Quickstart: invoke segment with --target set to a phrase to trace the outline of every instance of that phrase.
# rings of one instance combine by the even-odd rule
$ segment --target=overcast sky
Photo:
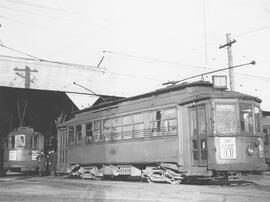
[[[132,96],[162,87],[162,83],[172,80],[177,80],[216,69],[228,67],[227,50],[218,47],[226,42],[226,33],[230,33],[237,42],[232,45],[233,65],[239,65],[254,60],[258,63],[254,66],[245,66],[235,69],[235,87],[237,91],[257,96],[263,100],[262,110],[270,110],[270,36],[270,0],[131,0],[38,0],[0,0],[0,39],[3,45],[23,52],[35,57],[43,59],[80,64],[88,66],[68,66],[51,64],[43,62],[28,62],[27,65],[39,71],[31,75],[33,79],[32,88],[85,92],[86,90],[73,84],[73,81],[99,94],[105,94],[119,96]],[[24,80],[15,74],[14,68],[24,68],[26,63],[0,57],[0,85],[19,87],[24,87]],[[32,58],[23,54],[0,47],[0,55],[14,56]],[[79,100],[84,101],[80,107],[87,107],[90,103],[89,98]],[[104,57],[99,69],[89,67],[98,65],[102,57]],[[226,71],[217,74],[226,75]],[[206,80],[212,80],[209,76]]]

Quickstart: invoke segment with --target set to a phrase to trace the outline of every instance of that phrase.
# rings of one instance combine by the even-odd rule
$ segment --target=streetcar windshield
[[[236,133],[237,129],[237,122],[236,109],[236,105],[234,104],[216,104],[215,119],[215,129],[216,133],[226,134],[231,133]]]
[[[25,136],[24,134],[21,134],[17,135],[13,135],[9,137],[8,142],[9,148],[12,149],[25,148],[26,145]]]
[[[253,134],[255,130],[255,133],[259,133],[261,131],[260,126],[260,111],[259,107],[255,106],[254,105],[254,109],[252,104],[242,103],[240,103],[240,123],[241,131],[245,133],[248,133]]]
[[[16,135],[15,138],[15,148],[24,148],[26,145],[25,139],[25,135],[21,134],[23,135]]]
[[[244,132],[250,133],[253,132],[253,115],[252,104],[241,103],[240,106],[240,121],[241,131]]]
[[[239,108],[236,103],[216,103],[215,106],[215,120],[214,129],[215,127],[214,133],[217,134],[230,134],[243,133],[247,135],[253,135],[254,133],[257,134],[261,132],[260,113],[260,108],[254,104],[250,103],[239,103]]]

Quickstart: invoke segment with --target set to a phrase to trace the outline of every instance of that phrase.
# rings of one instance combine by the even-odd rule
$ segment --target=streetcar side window
[[[76,125],[75,128],[75,140],[76,144],[81,144],[82,142],[82,125]]]
[[[38,136],[36,135],[32,135],[30,141],[30,147],[33,149],[37,149],[38,148],[37,144],[37,140]]]
[[[68,139],[69,145],[75,144],[74,143],[74,126],[70,126],[69,128],[68,126]]]
[[[93,134],[95,143],[96,142],[102,142],[103,140],[101,130],[101,121],[95,121],[94,124],[94,129]]]
[[[86,135],[85,140],[86,144],[89,144],[94,142],[93,135],[93,126],[92,122],[88,123],[86,125]]]
[[[118,117],[113,119],[112,120],[112,139],[115,140],[121,140],[122,138],[122,117]]]
[[[269,143],[269,136],[267,132],[267,129],[263,129],[264,135],[264,145],[268,145]]]
[[[4,138],[4,147],[8,148],[9,147],[8,138]]]
[[[111,141],[112,124],[112,120],[110,119],[106,119],[108,120],[104,120],[104,137],[106,142]]]
[[[161,130],[161,112],[159,109],[158,111],[154,111],[150,112],[150,125],[152,136],[158,136],[162,135]]]
[[[176,109],[174,108],[170,109],[167,109],[163,111],[163,128],[166,135],[172,135],[176,134],[177,126],[176,113]]]
[[[129,116],[124,116],[123,119],[123,129],[122,127],[123,133],[123,139],[131,139],[133,136],[133,116],[131,115],[127,115]]]
[[[254,109],[254,114],[255,128],[255,132],[261,132],[260,123],[260,111],[259,107],[255,106]]]
[[[8,140],[8,148],[13,149],[15,148],[15,136],[13,135],[9,137]]]
[[[244,103],[240,104],[240,121],[241,131],[249,133],[253,133],[253,117],[252,106],[251,104],[247,104]]]
[[[142,113],[138,113],[133,115],[134,132],[134,138],[139,138],[144,137],[144,114]]]

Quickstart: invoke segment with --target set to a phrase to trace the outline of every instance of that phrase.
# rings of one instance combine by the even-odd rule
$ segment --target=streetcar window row
[[[177,129],[177,112],[176,108],[167,108],[167,109],[147,111],[143,112],[130,114],[117,117],[91,121],[84,123],[77,124],[67,127],[67,134],[60,135],[60,148],[66,147],[67,145],[82,144],[89,144],[103,142],[107,142],[149,137],[171,135],[176,135]],[[214,129],[214,133],[223,134],[237,134],[239,129],[246,134],[255,134],[261,132],[260,115],[260,110],[258,106],[248,103],[223,103],[216,103],[215,106]],[[204,122],[199,122],[197,127],[190,131],[192,132],[199,130],[200,134],[206,134],[206,126]],[[191,110],[189,115],[194,117],[199,116],[205,116],[205,111],[199,107],[198,112],[194,112]],[[190,124],[197,125],[194,118],[195,123],[191,122]]]
[[[36,135],[27,135],[27,136],[23,134],[15,135],[15,134],[8,137],[7,146],[10,149],[19,149],[23,148],[34,149],[38,149],[38,136]]]
[[[177,125],[177,112],[176,108],[167,108],[169,109],[151,111],[127,115],[111,118],[100,120],[93,121],[81,124],[76,124],[72,126],[67,126],[67,138],[64,134],[60,135],[61,141],[60,148],[66,146],[64,141],[68,141],[68,145],[79,144],[83,143],[88,144],[103,142],[107,142],[147,137],[153,136],[176,135]]]

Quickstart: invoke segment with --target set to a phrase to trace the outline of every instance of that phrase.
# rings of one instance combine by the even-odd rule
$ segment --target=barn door
[[[189,121],[190,133],[191,155],[192,166],[199,166],[197,167],[207,166],[207,145],[206,116],[206,110],[205,105],[196,105],[198,106],[193,106],[189,108]]]

